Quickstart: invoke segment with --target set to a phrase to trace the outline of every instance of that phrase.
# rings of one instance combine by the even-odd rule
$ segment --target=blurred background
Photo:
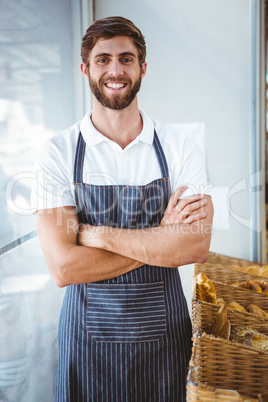
[[[112,15],[120,15],[130,19],[140,28],[146,38],[148,55],[148,68],[139,97],[139,106],[153,118],[169,123],[182,125],[195,137],[206,157],[209,183],[215,206],[215,217],[211,251],[264,263],[267,262],[266,230],[267,132],[267,98],[266,93],[267,49],[266,0],[126,0],[4,0],[0,0],[0,281],[0,401],[11,402],[53,402],[57,359],[57,327],[64,290],[56,287],[52,281],[40,249],[30,204],[30,192],[36,178],[33,169],[35,156],[44,141],[80,119],[92,105],[87,83],[83,82],[80,72],[80,45],[82,36],[87,28],[94,20]],[[188,303],[191,297],[191,266],[180,268]]]

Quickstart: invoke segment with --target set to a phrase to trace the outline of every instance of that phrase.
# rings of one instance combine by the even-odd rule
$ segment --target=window
[[[18,2],[5,0],[1,6],[0,21],[0,168],[0,316],[1,323],[0,336],[0,400],[15,401],[53,401],[57,356],[57,331],[60,308],[64,291],[56,287],[53,283],[42,255],[37,237],[30,202],[31,187],[34,179],[33,166],[36,153],[45,140],[73,123],[84,114],[82,91],[82,84],[78,81],[80,54],[82,2],[73,0],[43,1],[26,0]]]

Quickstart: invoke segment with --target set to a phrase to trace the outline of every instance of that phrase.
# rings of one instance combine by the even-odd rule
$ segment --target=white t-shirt
[[[168,166],[172,192],[182,185],[189,185],[183,196],[195,193],[208,193],[206,189],[207,177],[205,163],[201,149],[194,140],[178,128],[153,120],[140,110],[143,121],[143,129],[139,136],[123,150],[118,144],[108,139],[95,129],[91,121],[91,112],[87,113],[81,122],[78,122],[58,135],[51,138],[44,144],[40,151],[35,164],[36,180],[32,190],[32,207],[34,211],[51,208],[67,206],[75,206],[75,201],[73,189],[73,170],[78,137],[80,129],[86,144],[83,173],[83,181],[90,184],[107,185],[145,185],[162,176],[158,160],[153,145],[154,128],[155,129],[165,154]]]

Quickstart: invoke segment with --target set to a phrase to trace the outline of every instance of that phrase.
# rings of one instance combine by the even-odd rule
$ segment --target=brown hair
[[[146,46],[145,39],[141,32],[133,23],[133,22],[123,17],[115,16],[113,17],[108,17],[95,21],[87,30],[85,34],[82,39],[81,50],[81,55],[83,63],[87,64],[90,51],[92,50],[98,40],[102,38],[105,39],[109,39],[116,36],[126,36],[132,39],[134,44],[138,51],[140,65],[145,61],[146,53]]]

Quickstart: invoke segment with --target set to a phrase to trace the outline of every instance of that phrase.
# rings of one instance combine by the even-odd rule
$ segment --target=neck
[[[127,108],[120,110],[115,110],[109,109],[103,106],[97,101],[94,98],[93,103],[93,109],[91,119],[94,126],[98,131],[108,138],[115,142],[123,149],[129,144],[141,133],[143,125],[142,119],[139,112],[136,98]]]

